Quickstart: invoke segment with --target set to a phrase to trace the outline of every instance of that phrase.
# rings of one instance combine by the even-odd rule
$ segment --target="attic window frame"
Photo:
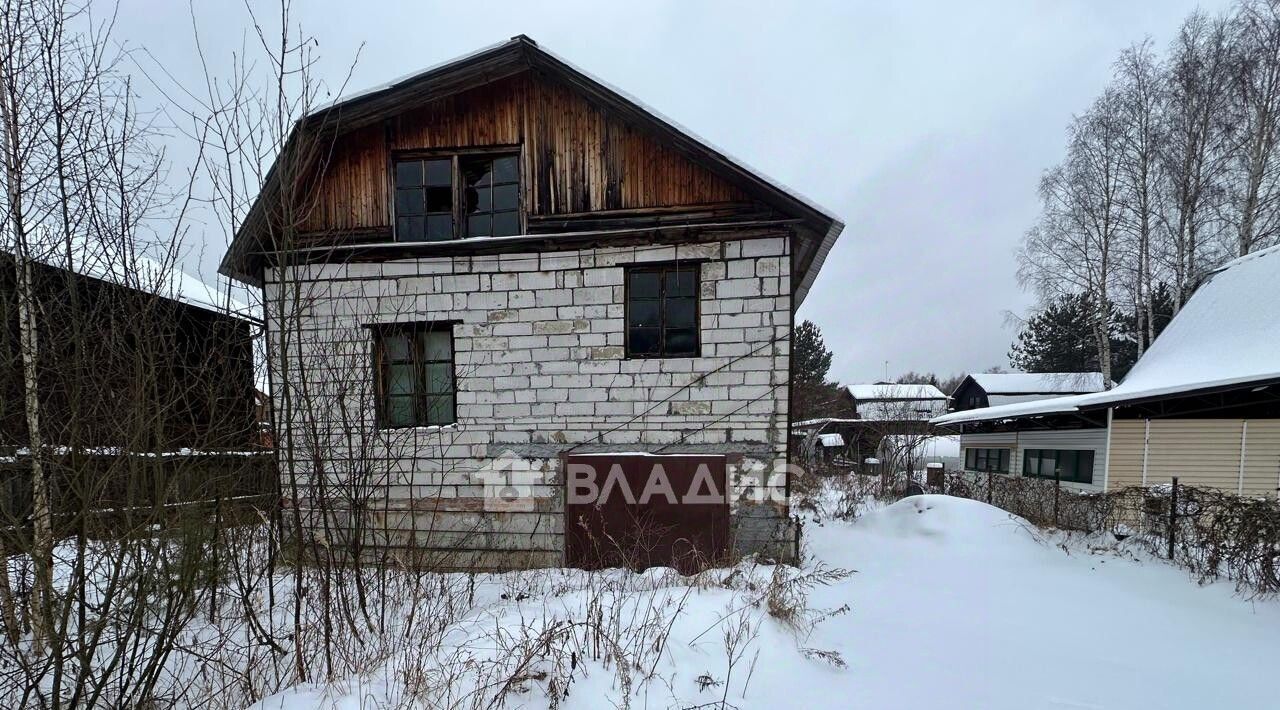
[[[465,209],[465,193],[461,163],[467,158],[482,158],[492,160],[504,157],[515,157],[517,166],[517,204],[516,211],[518,222],[517,236],[528,234],[527,214],[524,188],[526,184],[522,146],[501,144],[488,146],[393,150],[390,154],[387,168],[389,201],[387,202],[393,241],[409,244],[447,242],[470,238],[467,232]],[[399,163],[407,161],[441,160],[450,159],[452,216],[452,238],[444,240],[408,240],[400,238],[396,205],[397,179],[397,167]],[[498,238],[489,236],[475,238]]]

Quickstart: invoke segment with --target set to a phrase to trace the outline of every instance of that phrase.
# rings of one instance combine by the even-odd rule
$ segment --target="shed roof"
[[[342,132],[369,124],[416,106],[532,69],[554,76],[624,121],[641,127],[757,199],[801,220],[814,235],[804,254],[797,254],[802,266],[800,280],[795,286],[796,307],[802,302],[844,225],[833,213],[753,168],[617,88],[597,78],[543,48],[526,35],[518,35],[505,42],[486,47],[364,91],[356,92],[311,112],[296,122],[281,154],[291,153],[301,128]],[[264,215],[263,201],[279,191],[279,177],[273,164],[259,194],[224,256],[219,272],[255,286],[259,281],[248,266],[251,255],[262,249],[260,229]]]
[[[220,289],[185,271],[177,264],[163,262],[141,253],[132,253],[125,257],[119,250],[100,244],[92,244],[84,237],[75,238],[70,271],[76,274],[172,300],[207,311],[244,320],[259,320],[250,306],[231,296],[226,288]],[[33,261],[56,269],[67,270],[67,261],[61,245],[46,245],[32,245],[29,252]]]

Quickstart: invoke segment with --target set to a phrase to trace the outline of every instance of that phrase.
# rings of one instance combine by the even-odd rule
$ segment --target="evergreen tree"
[[[1087,298],[1080,294],[1069,294],[1052,302],[1025,322],[1009,353],[1010,364],[1015,368],[1028,372],[1082,372],[1098,370],[1097,349],[1091,330],[1092,308]]]
[[[793,336],[791,366],[792,388],[792,421],[801,421],[822,417],[833,417],[850,416],[840,387],[826,379],[832,360],[832,353],[825,345],[819,327],[807,320],[796,327]]]
[[[1053,301],[1025,322],[1009,352],[1009,360],[1012,367],[1028,372],[1100,372],[1096,345],[1091,326],[1093,314],[1091,301],[1084,294],[1068,294]],[[1133,313],[1123,313],[1112,303],[1111,327],[1112,377],[1119,380],[1129,371],[1138,358],[1138,338],[1145,340],[1145,334],[1139,331],[1139,321]],[[1174,308],[1173,291],[1163,282],[1152,291],[1154,328],[1157,337],[1171,319]]]
[[[798,385],[814,385],[824,383],[832,361],[832,352],[825,346],[820,329],[812,321],[805,320],[794,330],[792,353],[792,379]]]

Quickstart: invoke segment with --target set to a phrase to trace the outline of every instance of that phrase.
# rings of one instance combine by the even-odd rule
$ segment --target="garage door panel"
[[[618,566],[642,569],[654,566],[671,566],[687,573],[722,559],[728,548],[728,514],[725,458],[717,456],[649,456],[633,455],[568,457],[572,472],[574,466],[590,466],[595,472],[598,494],[594,500],[571,494],[566,500],[566,552],[568,565],[590,569]]]

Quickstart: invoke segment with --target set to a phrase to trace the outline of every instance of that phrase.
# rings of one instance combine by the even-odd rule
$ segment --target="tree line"
[[[1186,18],[1163,54],[1147,39],[1128,47],[1117,58],[1110,83],[1094,102],[1068,124],[1066,156],[1042,175],[1039,190],[1042,212],[1024,237],[1019,256],[1018,279],[1040,299],[1010,352],[1011,365],[1027,370],[1096,369],[1117,380],[1147,347],[1206,275],[1230,259],[1280,243],[1280,30],[1280,1],[1241,0],[1220,16],[1197,11]],[[1081,351],[1080,339],[1087,340],[1090,355]]]

